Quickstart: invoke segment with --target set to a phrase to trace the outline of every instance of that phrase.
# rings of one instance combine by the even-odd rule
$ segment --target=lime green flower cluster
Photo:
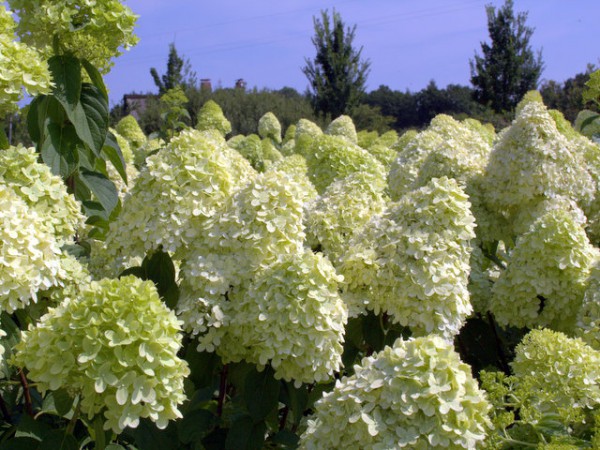
[[[308,169],[306,161],[304,157],[298,154],[293,154],[275,162],[269,166],[268,171],[279,171],[284,172],[290,176],[293,180],[301,186],[304,195],[303,202],[307,203],[317,198],[318,194],[314,186],[308,176]]]
[[[337,118],[330,123],[325,131],[326,134],[334,136],[338,136],[342,137],[346,139],[350,142],[354,144],[358,144],[358,138],[355,126],[352,120],[349,116],[343,115]]]
[[[271,139],[276,143],[281,143],[282,141],[281,133],[282,133],[281,125],[279,121],[275,115],[272,112],[268,112],[259,119],[258,126],[258,133],[261,138],[267,138]]]
[[[581,225],[571,212],[558,209],[549,211],[537,219],[528,231],[517,240],[515,248],[511,252],[507,269],[500,276],[493,287],[490,308],[500,325],[508,325],[533,328],[539,326],[546,326],[561,331],[572,332],[577,313],[582,303],[587,279],[598,251],[591,245]]]
[[[414,335],[424,335],[434,332],[449,339],[457,334],[472,309],[467,288],[471,247],[470,241],[474,238],[475,219],[470,211],[470,205],[464,192],[454,179],[434,178],[425,186],[409,193],[396,203],[392,203],[382,215],[374,217],[350,243],[346,253],[342,258],[340,272],[344,275],[348,294],[347,301],[356,305],[350,307],[351,314],[363,304],[376,313],[383,311],[390,315],[393,322],[410,327]]]
[[[26,148],[18,145],[0,152],[0,182],[9,186],[23,199],[29,208],[35,209],[40,216],[45,218],[46,226],[55,237],[59,245],[71,242],[77,230],[83,225],[84,219],[79,204],[72,195],[68,194],[67,189],[61,178],[52,174],[50,168],[46,165],[38,162],[38,155],[33,148]]]
[[[328,381],[340,369],[344,337],[344,328],[347,321],[346,307],[338,293],[341,278],[327,259],[306,249],[303,253],[285,255],[269,266],[258,272],[248,285],[234,292],[229,301],[223,304],[225,315],[230,318],[226,326],[212,329],[214,333],[213,340],[219,343],[216,352],[227,362],[244,360],[260,367],[270,364],[275,371],[275,377],[289,381],[294,380],[296,384]]]
[[[208,326],[220,326],[223,320],[223,305],[230,290],[251,280],[257,271],[267,266],[285,254],[295,254],[302,251],[304,238],[303,225],[303,202],[305,195],[302,186],[296,183],[285,172],[269,171],[259,175],[246,186],[235,193],[225,204],[218,217],[206,231],[204,236],[190,242],[186,260],[181,269],[181,295],[178,304],[178,313],[188,330],[195,334],[205,332]],[[215,350],[208,336],[204,348]]]
[[[49,167],[37,162],[38,158],[34,150],[21,147],[11,147],[0,152],[0,258],[0,309],[11,313],[15,310],[27,306],[31,301],[36,302],[41,295],[47,296],[52,289],[65,287],[70,282],[79,283],[87,278],[85,271],[77,261],[62,252],[61,247],[72,242],[76,232],[83,224],[83,219],[78,202],[70,195],[61,179],[51,174]]]
[[[408,448],[419,450],[473,448],[481,447],[491,424],[487,415],[490,407],[485,395],[471,375],[471,367],[461,362],[452,345],[435,336],[428,336],[406,341],[398,339],[392,347],[386,347],[379,353],[363,359],[361,365],[355,366],[355,374],[337,381],[333,392],[325,393],[315,406],[315,413],[308,421],[308,426],[300,441],[300,448],[308,450],[350,448],[373,450]]]
[[[357,144],[361,147],[367,149],[376,142],[379,137],[378,131],[372,131],[362,130],[357,133]]]
[[[50,75],[47,64],[42,56],[34,49],[22,42],[15,41],[14,33],[16,25],[11,13],[2,5],[0,5],[0,118],[18,110],[18,103],[23,97],[23,88],[31,95],[43,94],[48,92],[51,87]]]
[[[319,193],[323,193],[327,187],[336,180],[342,179],[355,172],[362,172],[371,173],[385,185],[386,171],[382,164],[366,150],[361,148],[342,137],[338,136],[323,135],[314,139],[306,156],[309,176]]]
[[[80,410],[90,418],[102,413],[106,419],[104,428],[119,433],[126,427],[137,427],[140,418],[150,418],[160,428],[165,428],[169,420],[181,417],[178,407],[184,400],[183,382],[189,371],[186,363],[177,356],[181,343],[180,326],[174,314],[161,301],[153,283],[130,276],[119,279],[106,279],[92,283],[75,298],[68,298],[56,308],[51,309],[36,326],[23,333],[22,340],[16,347],[13,364],[27,368],[30,379],[34,380],[41,391],[67,389],[73,396],[80,395]]]
[[[198,113],[196,129],[201,131],[216,130],[224,137],[232,131],[231,124],[224,115],[220,106],[212,100],[208,100],[201,108]]]
[[[127,140],[134,154],[148,142],[147,138],[133,115],[127,115],[118,122],[115,128],[117,132]]]
[[[431,122],[430,126],[424,131],[415,136],[406,143],[398,154],[397,159],[393,162],[388,177],[390,195],[395,201],[411,190],[425,185],[430,179],[446,176],[468,184],[475,175],[483,173],[491,148],[478,132],[446,115],[438,115]]]
[[[502,212],[510,220],[522,210],[532,208],[537,203],[545,199],[561,196],[574,200],[584,211],[594,198],[596,185],[588,169],[585,158],[581,151],[558,130],[556,123],[543,104],[534,98],[520,103],[518,115],[509,128],[500,133],[489,159],[484,187],[485,201],[490,209]]]
[[[123,210],[117,219],[112,223],[106,240],[108,248],[115,252],[115,257],[142,256],[148,252],[162,246],[164,250],[174,253],[185,248],[193,241],[198,240],[208,227],[207,222],[213,218],[236,187],[238,182],[243,183],[244,179],[232,177],[232,167],[224,141],[219,141],[194,130],[186,130],[170,141],[167,147],[147,159],[147,165],[142,170],[130,192],[123,202]]]
[[[38,48],[47,59],[54,54],[53,43],[56,38],[62,50],[72,53],[78,57],[87,59],[102,72],[107,73],[112,65],[111,59],[121,54],[121,48],[127,49],[136,44],[138,40],[133,31],[137,18],[128,7],[118,0],[35,0],[7,0],[10,7],[19,17],[16,32],[23,43]]]
[[[335,265],[345,252],[352,237],[361,232],[364,227],[374,215],[382,214],[386,206],[386,201],[383,191],[371,173],[355,172],[347,177],[330,184],[320,196],[313,202],[307,205],[307,213],[305,219],[308,244],[314,249],[319,248]]]
[[[308,158],[312,142],[317,138],[323,134],[323,132],[317,124],[306,119],[301,119],[297,122],[294,137],[294,152]]]
[[[247,159],[254,169],[262,173],[265,170],[264,163],[262,143],[260,137],[254,133],[247,136],[239,135],[227,141],[228,145],[239,152],[243,157]]]
[[[481,372],[482,387],[488,392],[488,396],[494,408],[491,415],[496,432],[489,435],[486,448],[494,449],[515,448],[572,448],[565,445],[571,444],[579,448],[597,448],[598,430],[592,429],[600,400],[600,373],[598,369],[600,353],[587,345],[580,339],[573,339],[559,332],[538,329],[530,332],[515,349],[516,355],[512,367],[514,375],[509,376],[500,372]]]

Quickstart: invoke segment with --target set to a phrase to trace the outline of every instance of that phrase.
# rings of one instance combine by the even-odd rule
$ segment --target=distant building
[[[211,92],[212,90],[212,86],[211,79],[201,79],[200,82],[200,89],[203,91],[207,91]]]
[[[156,97],[151,94],[125,94],[123,97],[123,114],[125,115],[130,114],[136,118],[138,121],[145,110],[147,106],[147,102],[149,98]]]

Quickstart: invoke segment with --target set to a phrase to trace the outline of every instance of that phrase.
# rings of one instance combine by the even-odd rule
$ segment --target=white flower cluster
[[[51,174],[50,169],[45,165],[37,162],[37,157],[34,150],[21,147],[11,147],[0,152],[0,309],[11,313],[15,310],[37,301],[40,294],[50,295],[49,290],[65,287],[71,281],[78,283],[88,278],[85,271],[77,261],[62,252],[61,248],[64,244],[71,243],[76,231],[83,223],[83,218],[76,200],[68,193],[61,179]]]
[[[308,426],[300,441],[300,448],[307,450],[354,448],[377,450],[408,448],[418,450],[473,448],[480,447],[491,425],[487,415],[490,407],[485,395],[471,375],[471,367],[461,362],[452,345],[435,336],[428,336],[406,341],[398,338],[393,347],[386,347],[375,355],[363,359],[362,364],[355,366],[355,374],[337,381],[334,391],[325,394],[315,405],[315,413],[308,421]]]
[[[541,200],[562,196],[574,200],[584,211],[594,198],[596,185],[589,171],[583,154],[557,129],[556,122],[541,102],[533,100],[522,102],[516,118],[509,128],[500,133],[489,159],[489,163],[486,170],[485,199],[490,209],[502,212],[511,220],[519,211],[532,208]]]
[[[347,177],[330,184],[320,196],[313,202],[307,205],[307,213],[305,219],[307,234],[307,241],[312,248],[319,248],[335,265],[341,256],[346,252],[348,244],[354,235],[361,232],[363,228],[374,215],[382,214],[386,206],[386,202],[382,188],[372,174],[356,172]]]
[[[191,243],[181,271],[181,295],[178,305],[178,313],[184,322],[187,329],[196,334],[206,331],[207,326],[220,326],[223,316],[221,304],[226,301],[225,295],[233,287],[248,282],[261,267],[265,267],[284,254],[295,254],[301,251],[304,238],[302,222],[304,193],[302,187],[283,172],[270,171],[259,175],[229,200],[200,243],[200,238]],[[209,343],[206,348],[213,349]]]
[[[258,133],[260,137],[272,139],[275,143],[281,143],[282,140],[281,135],[281,125],[279,121],[275,115],[271,112],[268,112],[259,119],[258,126]]]
[[[181,417],[178,407],[184,400],[183,382],[189,371],[186,363],[177,356],[181,343],[180,326],[175,316],[161,301],[153,283],[130,276],[115,280],[107,279],[92,283],[75,298],[67,298],[61,304],[44,315],[36,326],[23,333],[21,342],[16,345],[13,364],[28,369],[30,377],[42,392],[64,388],[74,396],[81,395],[80,403],[81,411],[91,419],[95,414],[104,414],[106,428],[120,434],[125,427],[137,427],[140,418],[149,417],[160,428],[165,428],[169,420]]]
[[[82,58],[86,58],[104,73],[108,72],[112,64],[111,59],[121,54],[121,48],[127,49],[136,44],[138,39],[134,36],[133,31],[137,18],[128,7],[118,0],[58,0],[8,0],[8,4],[19,16],[17,32],[22,42],[36,47],[48,57],[53,55],[53,40],[56,39],[64,50]]]
[[[582,303],[587,278],[598,251],[590,244],[584,230],[573,213],[559,209],[553,209],[544,214],[534,222],[529,231],[520,237],[511,253],[507,269],[503,271],[493,288],[490,309],[494,314],[499,324],[533,328],[539,326],[550,327],[557,330],[569,332],[573,331],[576,315]]]
[[[232,130],[231,124],[224,115],[220,106],[212,100],[208,100],[199,111],[197,120],[196,129],[201,131],[214,130],[218,131],[223,136],[229,134]]]
[[[371,173],[385,183],[386,173],[382,164],[366,150],[342,137],[323,135],[313,139],[307,156],[308,175],[320,194],[335,180],[342,179],[355,172],[362,172]]]
[[[208,222],[213,219],[224,203],[244,179],[239,177],[234,177],[235,168],[228,156],[235,152],[227,148],[223,142],[194,130],[186,130],[170,141],[168,146],[149,158],[123,203],[123,210],[116,220],[112,223],[106,240],[107,247],[113,251],[116,258],[136,256],[143,256],[147,252],[162,246],[164,250],[174,253],[185,250],[191,242],[199,240],[209,227]]]
[[[354,144],[358,144],[358,139],[356,129],[354,124],[352,120],[349,116],[345,115],[341,115],[334,120],[330,123],[325,131],[326,134],[334,136],[338,136],[342,137],[346,139],[350,142]]]
[[[567,408],[592,408],[600,404],[600,353],[584,343],[581,339],[568,337],[564,334],[547,329],[534,330],[527,334],[515,350],[515,358],[511,365],[516,378],[526,378],[530,390],[534,391],[532,398],[536,399],[538,409],[543,410],[554,407],[558,413],[561,407]]]
[[[229,302],[223,304],[224,314],[230,318],[225,326],[213,329],[213,341],[219,342],[216,352],[222,356],[225,362],[245,360],[261,367],[270,364],[275,371],[275,377],[289,381],[294,380],[296,384],[326,381],[340,370],[347,310],[338,293],[338,283],[342,280],[327,259],[306,249],[303,253],[285,255],[269,266],[257,273],[254,278],[247,286],[234,291]]]
[[[47,93],[51,86],[50,76],[47,64],[37,51],[23,43],[15,40],[15,33],[16,24],[10,11],[6,10],[5,6],[0,5],[0,118],[18,109],[18,103],[23,97],[23,88],[31,95]]]
[[[388,176],[390,196],[396,201],[409,191],[425,185],[430,179],[445,176],[455,179],[467,184],[474,176],[483,172],[491,149],[489,145],[478,132],[446,115],[441,114],[435,117],[428,128],[411,139],[404,145],[392,165]]]
[[[275,162],[268,167],[267,171],[277,171],[284,172],[293,179],[294,182],[300,185],[303,196],[303,203],[307,203],[317,198],[318,194],[314,186],[308,176],[308,170],[305,158],[298,154],[293,154]]]
[[[352,314],[362,303],[377,313],[382,311],[390,315],[394,322],[410,327],[414,335],[437,333],[449,339],[458,332],[466,318],[472,311],[467,288],[471,247],[470,241],[475,237],[474,229],[475,225],[467,197],[455,180],[444,178],[434,178],[425,187],[412,191],[393,204],[380,216],[375,216],[350,243],[346,253],[342,258],[340,269],[347,284],[347,301],[355,306],[349,306]]]

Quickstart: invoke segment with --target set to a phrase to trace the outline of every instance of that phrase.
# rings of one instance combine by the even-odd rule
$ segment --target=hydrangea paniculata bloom
[[[140,418],[150,418],[160,428],[165,428],[169,420],[181,417],[178,407],[184,400],[183,382],[189,371],[186,363],[177,356],[181,343],[180,326],[175,316],[161,301],[153,283],[130,276],[117,280],[105,279],[99,282],[93,282],[75,298],[69,298],[42,317],[36,326],[23,333],[21,342],[16,346],[13,364],[28,369],[30,379],[35,381],[40,391],[67,389],[73,396],[80,395],[80,410],[90,418],[101,413],[106,420],[104,427],[120,434],[125,427],[137,427]]]
[[[335,180],[342,179],[354,172],[365,172],[370,173],[381,180],[381,183],[385,184],[386,172],[382,164],[366,150],[361,148],[347,140],[338,136],[322,135],[313,140],[307,155],[308,175],[320,194]]]
[[[53,54],[52,45],[54,38],[58,39],[61,47],[79,57],[88,59],[96,67],[105,73],[111,68],[111,58],[121,55],[121,48],[127,49],[136,44],[138,40],[133,31],[137,18],[128,7],[118,0],[40,0],[36,1],[26,0],[9,0],[8,4],[17,13],[19,18],[16,31],[22,42],[37,48],[49,57]]]
[[[14,34],[16,24],[10,12],[4,6],[0,4],[0,117],[4,117],[6,114],[15,112],[18,108],[18,103],[23,97],[23,88],[31,95],[47,93],[50,89],[51,85],[49,70],[46,62],[36,49],[16,40]]]
[[[134,152],[143,146],[147,143],[147,138],[133,115],[127,115],[120,120],[115,127],[116,131],[128,141],[131,147]]]
[[[185,248],[206,231],[209,222],[217,213],[234,190],[239,179],[232,177],[230,162],[227,158],[226,145],[209,138],[194,130],[186,130],[170,141],[167,147],[147,159],[147,165],[143,168],[129,194],[124,200],[122,213],[111,224],[107,239],[107,245],[115,254],[123,257],[142,256],[149,251],[162,246],[164,250],[173,253]]]
[[[471,375],[471,367],[461,362],[452,345],[436,336],[432,335],[406,341],[398,339],[392,347],[386,346],[381,352],[363,359],[361,365],[355,366],[355,374],[337,381],[333,392],[325,393],[315,406],[315,413],[308,419],[308,426],[300,441],[300,448],[306,450],[357,448],[368,450],[378,450],[408,448],[418,450],[473,448],[480,447],[487,434],[491,424],[487,416],[490,406],[485,395]]]
[[[483,172],[491,149],[488,143],[482,138],[480,134],[449,116],[441,114],[435,117],[428,128],[417,135],[404,145],[391,167],[388,178],[390,195],[392,199],[397,200],[403,195],[412,190],[425,185],[430,179],[445,176],[467,183],[476,175]]]
[[[272,140],[277,143],[281,143],[282,140],[281,135],[281,125],[279,121],[275,115],[271,112],[268,112],[259,119],[258,126],[258,133],[261,138],[268,138]]]
[[[341,115],[331,122],[326,129],[325,133],[329,135],[342,137],[346,139],[350,142],[354,144],[358,144],[358,139],[356,129],[354,123],[350,117],[345,115]]]
[[[360,232],[373,216],[382,213],[386,205],[386,201],[382,189],[371,174],[360,172],[356,172],[343,179],[336,181],[328,186],[323,194],[307,206],[307,212],[305,220],[307,231],[307,240],[312,248],[319,248],[335,265],[347,249],[347,245],[353,236]]]
[[[552,209],[537,219],[526,233],[517,240],[515,248],[511,252],[507,269],[503,271],[493,288],[490,308],[500,325],[508,325],[533,328],[539,326],[550,327],[557,330],[571,332],[575,322],[575,318],[583,299],[586,281],[598,251],[590,244],[582,226],[571,212],[559,209]]]
[[[275,371],[275,377],[289,381],[294,380],[296,384],[326,381],[340,370],[347,310],[338,293],[341,278],[327,259],[307,250],[302,253],[283,256],[271,265],[261,270],[247,286],[233,292],[229,302],[223,304],[223,312],[229,319],[226,326],[211,329],[215,336],[211,338],[219,344],[215,350],[225,362],[246,360],[259,366],[271,365]]]
[[[409,193],[396,203],[392,203],[382,215],[374,217],[351,241],[341,263],[340,272],[344,275],[349,302],[363,304],[377,313],[386,312],[395,323],[410,327],[414,335],[437,333],[449,339],[458,332],[466,318],[472,311],[467,288],[471,247],[475,224],[467,197],[455,180],[444,178],[434,178],[425,186]],[[350,306],[351,314],[356,310],[356,306]]]
[[[220,106],[212,100],[208,100],[198,112],[198,118],[196,128],[201,131],[210,130],[217,130],[224,137],[232,131],[231,124],[224,115]]]
[[[500,211],[510,218],[523,209],[529,209],[542,200],[559,196],[568,197],[585,210],[594,198],[596,185],[588,169],[584,156],[557,128],[555,121],[541,102],[532,100],[521,104],[517,116],[509,128],[500,133],[490,155],[484,187],[485,200],[491,210]]]

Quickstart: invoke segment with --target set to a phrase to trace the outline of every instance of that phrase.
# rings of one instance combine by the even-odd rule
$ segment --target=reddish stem
[[[28,383],[24,373],[22,369],[19,371],[20,381],[24,391],[25,407],[27,414],[32,417],[34,416],[31,396]]]

